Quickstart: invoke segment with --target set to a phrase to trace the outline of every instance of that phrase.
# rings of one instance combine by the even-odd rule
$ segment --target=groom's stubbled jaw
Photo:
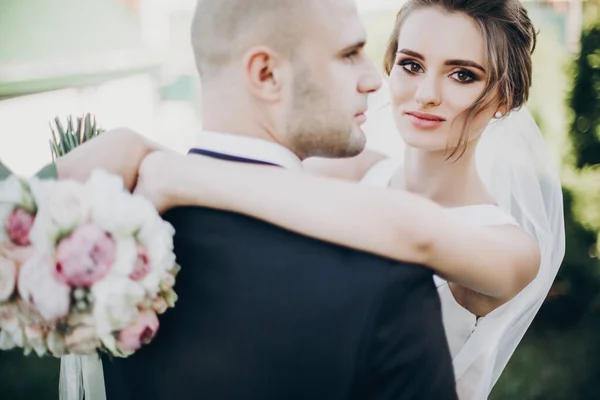
[[[296,55],[294,82],[294,93],[287,126],[289,145],[301,158],[316,156],[338,158],[355,156],[364,150],[366,139],[361,129],[367,105],[367,96],[381,87],[381,78],[363,49],[366,44],[366,32],[360,20],[354,1],[348,0],[323,2],[315,11],[313,23],[304,33],[305,46],[301,47]]]

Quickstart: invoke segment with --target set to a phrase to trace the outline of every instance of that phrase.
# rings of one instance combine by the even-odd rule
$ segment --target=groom
[[[406,399],[425,400],[456,399],[452,365],[441,319],[440,304],[430,270],[416,265],[404,264],[304,237],[242,215],[194,207],[170,210],[164,217],[176,228],[175,251],[182,268],[176,288],[180,297],[176,307],[165,314],[158,334],[152,343],[127,359],[103,360],[107,400],[157,399],[264,400]],[[350,157],[362,152],[366,141],[361,129],[368,95],[380,87],[380,78],[364,53],[365,35],[353,0],[199,0],[193,24],[192,41],[203,90],[204,131],[192,152],[235,162],[264,164],[282,168],[302,169],[301,159],[312,157]]]

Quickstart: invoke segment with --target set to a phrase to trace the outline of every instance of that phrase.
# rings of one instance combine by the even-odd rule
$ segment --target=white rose
[[[52,355],[55,357],[60,357],[66,354],[66,347],[65,342],[61,334],[56,331],[52,330],[48,334],[46,339],[47,347]]]
[[[35,253],[32,257],[23,264],[19,272],[18,281],[18,290],[21,297],[27,304],[35,308],[44,319],[51,321],[61,318],[67,315],[70,309],[70,296],[71,290],[69,286],[58,281],[53,274],[53,264],[50,256],[44,253]]]
[[[115,259],[113,264],[108,275],[122,277],[128,277],[133,272],[137,256],[137,245],[135,239],[132,237],[125,237],[123,238],[118,238],[115,242],[116,246]]]
[[[30,346],[35,352],[39,357],[41,357],[46,354],[47,350],[46,341],[46,334],[43,328],[39,326],[34,325],[25,327],[24,332],[26,338]]]
[[[89,178],[85,185],[88,188],[95,188],[94,191],[99,189],[104,190],[111,192],[123,192],[125,189],[123,181],[121,176],[115,174],[109,173],[104,170],[100,169],[94,169],[91,173]]]
[[[56,242],[60,235],[60,231],[57,226],[53,222],[51,216],[47,209],[43,208],[37,212],[34,222],[29,234],[29,238],[32,245],[41,251],[48,252],[52,252],[55,250]]]
[[[157,272],[162,276],[163,272],[168,271],[174,266],[176,258],[174,252],[173,239],[175,232],[171,224],[158,217],[153,219],[152,223],[145,225],[138,235],[138,240],[145,246],[147,250],[152,272]]]
[[[0,330],[0,350],[7,351],[5,350],[10,350],[18,346],[13,337],[12,333],[9,332],[5,330]],[[22,344],[22,339],[21,342]]]
[[[46,203],[48,198],[57,182],[53,180],[43,180],[33,177],[28,180],[28,184],[32,195],[36,203]]]
[[[124,328],[131,324],[137,318],[138,312],[137,305],[144,300],[145,292],[142,286],[127,278],[110,277],[102,280],[93,285],[91,290],[94,298],[93,316],[94,316],[96,327],[99,337],[102,337]]]
[[[23,203],[23,200],[26,200],[23,185],[22,180],[13,174],[4,180],[0,181],[0,203],[7,203],[15,205]]]
[[[0,303],[6,301],[11,297],[15,290],[17,270],[17,266],[15,262],[7,258],[0,253]]]
[[[6,228],[6,223],[10,215],[14,209],[14,204],[0,202],[0,243],[5,243],[9,241],[9,237]]]
[[[0,181],[0,243],[9,241],[9,238],[6,229],[6,222],[16,206],[20,204],[24,198],[24,191],[22,181],[14,175],[10,175],[7,179]]]
[[[146,291],[151,298],[155,297],[160,291],[160,283],[162,275],[158,272],[150,271],[145,277],[141,279],[138,283],[143,286]]]
[[[19,320],[17,315],[18,309],[12,304],[8,304],[0,307],[0,329],[11,332],[19,329]]]
[[[48,180],[40,180],[33,177],[29,183],[34,198],[39,207],[29,234],[29,239],[34,246],[43,251],[53,251],[60,232],[59,228],[54,223],[48,207],[51,194],[57,182]]]
[[[122,179],[100,170],[95,170],[90,179],[86,184],[85,188],[88,199],[91,206],[91,219],[95,223],[115,237],[129,237],[134,235],[141,227],[146,219],[149,211],[156,213],[151,204],[137,196],[133,196],[123,188]]]
[[[11,304],[0,306],[0,350],[7,350],[16,347],[22,347],[25,343],[25,337],[17,314],[18,308]]]
[[[76,182],[67,180],[68,181],[58,181],[52,188],[45,202],[38,204],[39,209],[47,212],[53,223],[61,233],[66,233],[87,221],[90,211],[83,185]]]

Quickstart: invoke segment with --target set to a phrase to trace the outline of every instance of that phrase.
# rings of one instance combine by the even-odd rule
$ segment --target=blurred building
[[[127,126],[183,153],[192,143],[201,123],[200,118],[199,80],[195,68],[189,35],[189,29],[196,0],[0,0],[0,62],[0,158],[17,172],[30,174],[50,160],[48,123],[58,116],[64,120],[69,115],[80,115],[86,112],[94,113],[103,128]],[[581,24],[581,0],[564,1],[525,1],[536,17],[556,26],[566,46],[576,46]],[[396,13],[406,0],[357,0],[358,8],[365,21],[375,62],[379,64],[379,47],[386,41]],[[375,138],[373,143],[384,143]]]

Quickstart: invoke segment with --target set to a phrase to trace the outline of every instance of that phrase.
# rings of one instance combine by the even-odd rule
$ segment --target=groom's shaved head
[[[294,51],[303,35],[314,9],[323,0],[198,0],[191,31],[192,37],[192,44],[199,72],[202,78],[209,78],[253,45],[265,45],[287,58],[292,58]]]
[[[364,120],[368,94],[380,88],[381,80],[371,61],[363,50],[366,43],[366,33],[359,16],[355,0],[198,0],[191,32],[196,64],[202,80],[203,126],[213,130],[254,135],[281,144],[301,158],[316,156],[325,157],[350,157],[359,154],[364,148],[366,139],[360,127]]]

